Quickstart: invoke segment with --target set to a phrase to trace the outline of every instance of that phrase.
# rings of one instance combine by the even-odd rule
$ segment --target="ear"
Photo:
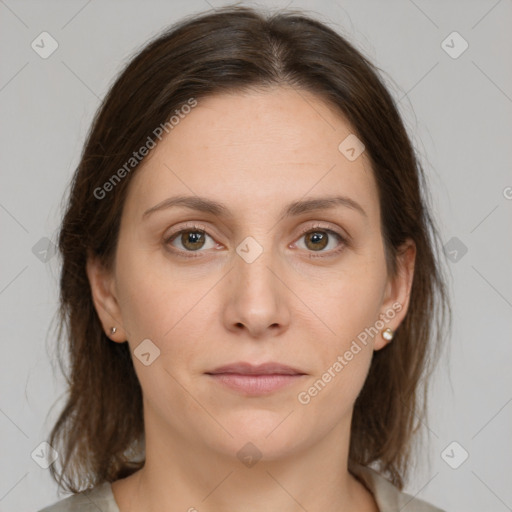
[[[115,282],[112,273],[107,271],[97,257],[89,254],[86,264],[86,270],[91,289],[92,297],[95,308],[107,336],[113,341],[120,343],[125,342],[127,337],[124,329],[122,325],[122,320],[120,308],[117,299],[114,286]],[[116,327],[116,332],[112,335],[111,328]]]
[[[386,323],[384,329],[388,327],[394,331],[399,327],[407,312],[409,304],[414,273],[416,253],[416,245],[412,239],[408,239],[397,251],[397,271],[395,276],[389,276],[384,294],[380,318]],[[375,337],[374,350],[379,350],[391,342],[386,340],[381,336]]]

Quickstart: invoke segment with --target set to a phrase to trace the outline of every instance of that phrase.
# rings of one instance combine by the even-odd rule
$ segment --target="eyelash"
[[[348,239],[336,231],[319,224],[302,229],[299,239],[308,234],[318,231],[323,231],[338,238],[340,244],[339,248],[329,251],[320,251],[320,255],[313,252],[309,255],[309,258],[322,258],[334,256],[341,252],[345,247],[349,246]],[[199,232],[207,235],[214,239],[207,232],[207,230],[205,226],[197,224],[183,226],[180,230],[174,232],[165,238],[164,242],[167,247],[175,238],[185,232]],[[202,257],[200,253],[205,251],[185,251],[171,247],[169,250],[174,254],[186,258]]]

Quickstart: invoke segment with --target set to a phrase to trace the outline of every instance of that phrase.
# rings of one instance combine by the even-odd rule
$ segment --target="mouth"
[[[271,362],[258,365],[243,362],[226,365],[206,373],[216,382],[229,388],[239,393],[249,396],[257,396],[271,393],[286,387],[299,381],[306,373],[292,367],[278,363]]]

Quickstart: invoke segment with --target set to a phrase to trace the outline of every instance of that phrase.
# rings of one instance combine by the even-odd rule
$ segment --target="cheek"
[[[362,331],[375,323],[381,309],[386,280],[386,270],[383,260],[358,256],[353,256],[343,266],[341,270],[330,275],[329,279],[323,278],[318,283],[322,293],[315,293],[316,303],[310,305],[320,312],[319,317],[323,319],[339,339],[337,348],[341,348]]]
[[[184,382],[192,360],[196,357],[199,351],[197,340],[205,337],[200,335],[197,317],[202,311],[201,297],[205,294],[205,287],[184,278],[182,273],[163,263],[155,264],[156,258],[143,251],[133,250],[120,255],[116,263],[116,274],[118,282],[118,295],[124,325],[128,334],[128,340],[134,363],[134,367],[146,400],[163,415],[171,414],[177,408],[184,411],[194,407],[179,383]],[[137,360],[137,349],[142,341],[148,339],[157,347],[147,345],[153,361],[147,366]]]
[[[207,276],[197,273],[185,272],[165,259],[165,255],[135,249],[121,253],[116,263],[119,301],[124,325],[129,335],[129,340],[132,350],[143,340],[148,338],[157,345],[162,355],[169,355],[173,366],[177,366],[178,361],[197,350],[195,340],[204,339],[204,319],[209,301],[205,294],[216,285],[218,277],[211,272]]]
[[[329,335],[316,351],[319,363],[314,376],[302,390],[302,395],[297,397],[299,403],[306,407],[305,412],[309,415],[320,415],[326,419],[326,423],[334,422],[351,409],[365,382],[373,355],[373,336],[368,329],[375,324],[379,314],[382,296],[382,277],[376,268],[371,269],[367,268],[365,272],[344,272],[339,274],[332,280],[325,284],[324,293],[317,295],[320,318],[325,321],[333,335]]]
[[[134,343],[139,339],[147,338],[154,339],[158,338],[161,331],[161,327],[167,320],[168,312],[173,310],[173,304],[169,302],[169,296],[165,296],[162,289],[154,284],[143,267],[127,264],[118,274],[119,278],[118,297],[124,324],[127,332],[131,337],[130,341]]]
[[[166,266],[155,260],[156,249],[149,250],[135,238],[124,232],[120,236],[116,262],[116,278],[118,298],[124,322],[128,331],[133,335],[141,334],[146,337],[161,335],[160,331],[164,328],[162,324],[173,319],[168,315],[180,307],[180,298],[182,293],[178,276],[169,275],[170,265]],[[167,329],[173,326],[168,325]]]
[[[344,329],[342,336],[338,336],[335,343],[326,345],[322,360],[322,364],[317,366],[318,370],[299,391],[296,398],[302,413],[301,424],[303,428],[312,428],[326,435],[331,427],[339,422],[341,417],[347,417],[351,412],[366,379],[372,358],[373,350],[370,343],[365,344],[358,342],[357,338],[353,338],[348,334],[348,330]],[[357,332],[356,320],[350,328],[353,332]],[[322,418],[321,424],[318,424],[318,418]]]

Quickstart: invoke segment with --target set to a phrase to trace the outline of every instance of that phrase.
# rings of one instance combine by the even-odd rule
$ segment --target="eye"
[[[201,252],[200,249],[210,249],[216,247],[216,244],[210,236],[206,232],[203,226],[194,225],[173,233],[165,238],[165,243],[176,249],[176,253],[185,252]],[[207,244],[207,238],[211,240],[210,245]]]
[[[299,247],[310,251],[324,253],[336,253],[343,249],[344,245],[346,245],[346,240],[342,235],[331,229],[329,229],[319,225],[312,228],[308,228],[305,232],[303,232],[299,240],[305,239],[304,247]],[[331,249],[324,250],[327,246],[331,246]],[[336,245],[336,239],[338,242]]]
[[[205,226],[195,224],[173,232],[164,239],[165,244],[171,247],[172,252],[180,256],[188,257],[201,256],[192,253],[201,253],[203,249],[213,249],[218,248],[218,245],[211,236],[207,234]],[[347,239],[339,233],[322,225],[318,225],[304,229],[299,239],[305,238],[305,242],[304,246],[300,248],[310,252],[309,257],[318,257],[334,255],[341,251],[344,247],[348,245]]]

